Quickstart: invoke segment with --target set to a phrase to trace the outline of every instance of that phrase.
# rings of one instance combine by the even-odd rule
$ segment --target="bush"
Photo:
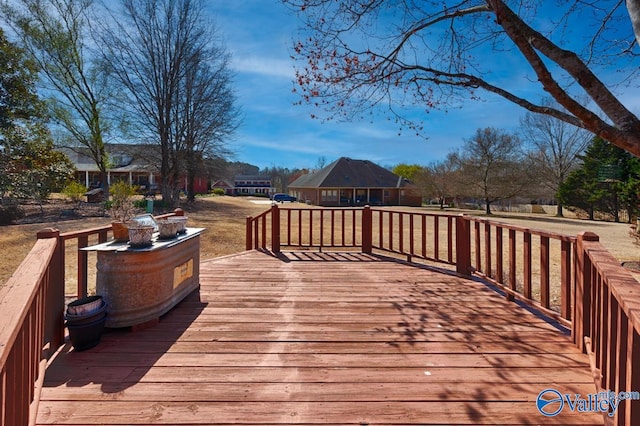
[[[24,217],[24,211],[17,205],[11,205],[7,206],[0,206],[0,225],[8,225],[23,217]]]
[[[136,208],[142,209],[146,209],[147,205],[147,200],[143,198],[144,199],[139,199],[134,201],[133,203]]]
[[[130,219],[135,213],[135,207],[133,203],[133,197],[136,193],[136,188],[123,181],[119,181],[114,183],[110,186],[111,202],[105,205],[110,211],[112,216],[115,220],[124,222]]]
[[[75,203],[79,203],[81,201],[82,197],[87,191],[86,187],[82,184],[76,181],[71,181],[64,187],[62,193],[72,201]]]
[[[225,195],[225,190],[221,188],[215,188],[211,191],[212,193],[212,194],[220,196],[223,195]]]

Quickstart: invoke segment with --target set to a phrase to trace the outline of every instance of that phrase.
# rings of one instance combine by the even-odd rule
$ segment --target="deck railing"
[[[613,424],[634,426],[640,424],[640,283],[626,270],[620,266],[613,257],[599,242],[598,235],[588,232],[578,234],[577,245],[577,272],[575,293],[576,305],[573,326],[574,343],[589,354],[595,381],[599,391],[612,391],[618,396],[623,395],[624,399],[615,413]]]
[[[39,232],[34,246],[9,280],[0,289],[0,426],[28,425],[34,423],[41,386],[47,361],[64,342],[64,314],[66,298],[79,298],[87,295],[88,285],[88,256],[81,249],[88,246],[90,242],[97,243],[106,241],[111,230],[111,225],[78,231],[62,233],[52,228]],[[65,292],[65,260],[71,249],[78,251],[72,255],[77,256],[77,283],[73,293]],[[182,210],[178,209],[174,212],[157,218],[183,214]],[[69,241],[77,241],[74,247],[70,247]]]
[[[64,341],[64,329],[62,317],[64,308],[64,282],[60,276],[62,262],[60,247],[57,243],[59,234],[56,230],[46,230],[39,233],[35,245],[12,276],[0,290],[0,381],[0,417],[2,426],[31,424],[35,419],[40,388],[43,381],[46,362]]]
[[[612,417],[605,416],[607,423],[630,426],[640,424],[640,312],[640,284],[603,248],[595,234],[587,233],[574,237],[511,225],[488,219],[468,216],[394,210],[384,208],[332,209],[282,209],[274,207],[256,218],[247,218],[247,249],[260,248],[280,252],[283,247],[329,250],[356,247],[369,254],[374,250],[405,256],[408,261],[419,259],[455,265],[456,272],[468,276],[475,275],[496,286],[510,300],[516,299],[535,308],[569,329],[575,344],[589,354],[596,388],[630,397],[622,401]]]
[[[421,212],[409,212],[380,208],[320,209],[306,208],[280,209],[276,206],[255,218],[247,218],[246,249],[270,249],[279,253],[283,247],[302,249],[358,249],[368,254],[376,250],[406,257],[408,261],[419,259],[453,265],[459,274],[479,276],[502,289],[508,298],[515,298],[547,311],[561,322],[570,326],[574,344],[589,354],[597,388],[626,396],[610,420],[619,425],[640,425],[640,285],[603,247],[594,233],[584,233],[574,238],[463,215],[443,215]],[[65,241],[78,240],[78,275],[77,297],[87,293],[87,259],[80,250],[91,239],[106,240],[109,226],[61,234],[54,229],[41,232],[33,249],[0,292],[0,418],[2,426],[24,424],[33,419],[37,409],[38,391],[47,359],[63,342],[63,328],[65,273]]]

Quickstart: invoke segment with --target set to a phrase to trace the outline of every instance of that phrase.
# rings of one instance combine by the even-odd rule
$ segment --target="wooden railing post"
[[[572,335],[574,343],[578,348],[584,352],[586,351],[584,340],[585,335],[589,332],[590,328],[591,310],[591,261],[587,253],[587,248],[584,243],[599,241],[599,237],[595,233],[589,232],[582,232],[577,235],[576,278],[574,312],[572,324]]]
[[[65,299],[65,276],[64,253],[64,246],[60,237],[60,231],[53,228],[49,228],[37,232],[37,239],[55,238],[57,240],[56,249],[50,264],[50,269],[49,286],[46,290],[45,316],[44,333],[44,341],[52,342],[49,347],[50,352],[47,356],[51,356],[58,348],[64,344],[64,321]]]
[[[362,252],[370,254],[372,253],[372,231],[373,233],[372,224],[372,212],[370,206],[366,205],[363,209],[362,214],[362,222],[361,226],[362,238]]]
[[[470,276],[471,266],[471,242],[470,221],[462,214],[456,217],[456,271],[460,274],[466,276]]]
[[[249,216],[247,217],[246,218],[246,227],[245,242],[245,246],[246,250],[252,250],[253,248],[253,243],[252,239],[253,233],[252,225],[253,221],[253,217]]]
[[[273,204],[271,211],[271,231],[272,249],[273,253],[280,253],[280,212],[277,204]]]

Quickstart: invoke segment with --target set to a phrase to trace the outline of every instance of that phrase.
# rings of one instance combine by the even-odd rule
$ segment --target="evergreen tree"
[[[586,211],[593,220],[595,212],[601,212],[611,216],[615,222],[620,222],[620,211],[627,211],[629,220],[638,213],[638,185],[640,181],[640,159],[600,138],[594,138],[582,158],[582,164],[580,168],[571,173],[564,184],[560,186],[558,196],[562,203],[573,208]]]

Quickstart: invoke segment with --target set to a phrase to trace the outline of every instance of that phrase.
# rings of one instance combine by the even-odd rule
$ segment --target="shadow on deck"
[[[557,417],[543,417],[536,408],[536,398],[543,389],[552,388],[564,393],[585,395],[596,392],[587,359],[554,324],[506,300],[484,284],[441,271],[380,256],[357,253],[327,253],[293,252],[277,257],[254,251],[201,262],[201,288],[163,317],[157,326],[136,332],[117,330],[106,333],[100,346],[85,352],[73,352],[68,345],[49,365],[39,407],[38,424],[353,424],[484,424],[602,424],[602,415],[572,412],[566,406]]]

